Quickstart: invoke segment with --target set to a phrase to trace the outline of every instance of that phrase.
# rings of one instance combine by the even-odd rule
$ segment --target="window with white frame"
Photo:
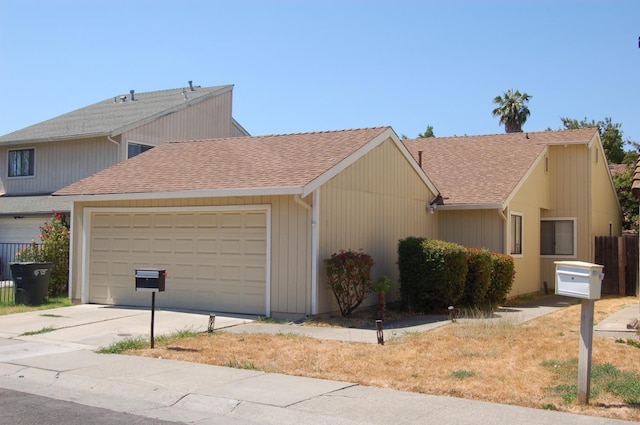
[[[10,150],[8,152],[8,177],[20,177],[35,176],[35,149],[31,148],[30,149]]]
[[[137,143],[128,142],[127,145],[127,158],[131,158],[153,148],[155,146],[141,144]]]
[[[511,255],[522,255],[522,226],[523,218],[522,214],[515,213],[511,213],[510,236],[511,240],[510,245],[510,251]]]
[[[576,219],[572,218],[561,218],[557,219],[545,219],[541,220],[540,227],[541,236],[540,241],[541,255],[554,256],[575,256],[576,252]]]

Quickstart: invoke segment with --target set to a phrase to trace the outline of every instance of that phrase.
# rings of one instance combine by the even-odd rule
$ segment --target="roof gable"
[[[137,93],[133,93],[134,101],[130,93],[105,100],[16,131],[0,137],[0,144],[7,144],[21,142],[29,142],[48,141],[101,136],[114,136],[149,122],[161,116],[177,111],[204,100],[231,90],[233,85],[221,85],[223,86],[205,87],[194,86],[193,91],[189,88],[185,88]]]
[[[390,137],[395,138],[397,146],[402,147],[391,128],[386,127],[364,129],[252,137],[241,137],[165,143],[131,159],[72,184],[56,192],[55,195],[126,195],[139,196],[146,194],[173,196],[182,195],[186,196],[244,194],[308,194],[371,149]],[[413,163],[410,157],[406,152],[407,158]]]
[[[589,144],[598,132],[596,128],[585,129],[523,133],[513,133],[490,135],[416,139],[403,141],[413,156],[418,159],[418,152],[422,150],[422,167],[428,176],[441,191],[445,205],[455,205],[459,207],[469,207],[502,208],[521,184],[549,144]]]

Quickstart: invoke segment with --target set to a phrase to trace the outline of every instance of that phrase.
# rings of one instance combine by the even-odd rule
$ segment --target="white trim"
[[[149,147],[152,148],[157,147],[157,145],[148,143],[139,142],[135,140],[126,139],[125,141],[125,145],[124,150],[126,155],[125,156],[124,160],[129,159],[134,157],[129,157],[128,149],[130,144]]]
[[[578,256],[577,252],[578,246],[577,242],[578,232],[577,225],[578,217],[541,217],[540,221],[573,221],[573,255],[562,255],[556,254],[548,255],[544,255],[540,252],[540,257],[545,259],[560,258],[577,258]],[[540,238],[540,244],[542,239]]]
[[[118,193],[114,194],[78,195],[53,195],[53,197],[75,202],[112,201],[138,200],[151,199],[177,199],[207,197],[259,196],[288,195],[302,194],[302,188],[298,187],[274,187],[272,188],[245,188],[223,189],[183,191],[167,192]]]
[[[504,205],[497,203],[493,203],[491,204],[452,204],[438,205],[436,210],[475,210],[492,209],[496,209],[501,211],[505,209]]]
[[[81,303],[88,303],[89,297],[89,266],[90,262],[89,247],[92,214],[101,212],[118,213],[144,213],[179,212],[200,212],[223,211],[265,211],[266,215],[266,236],[265,275],[266,288],[265,299],[265,313],[266,317],[270,317],[271,313],[271,274],[271,204],[252,204],[250,205],[234,205],[212,206],[188,207],[86,207],[83,211],[83,220],[82,251],[83,255],[81,267],[82,282],[81,297]]]
[[[548,147],[545,147],[534,161],[532,165],[528,169],[509,194],[503,204],[505,206],[509,204],[513,199],[521,188],[527,181],[536,168],[544,159],[548,152]]]
[[[319,218],[320,212],[320,197],[319,188],[313,192],[311,230],[311,312],[312,316],[318,313],[318,275],[320,259],[319,256],[320,222]]]
[[[511,256],[515,258],[524,258],[524,214],[520,212],[510,211],[509,214],[509,221],[507,226],[508,230],[508,251]],[[513,216],[517,216],[521,218],[520,227],[520,253],[511,253],[512,241],[512,234],[511,217]]]

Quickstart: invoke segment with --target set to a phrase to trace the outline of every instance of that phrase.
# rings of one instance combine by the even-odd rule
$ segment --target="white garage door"
[[[135,291],[134,269],[148,267],[167,269],[166,290],[156,295],[156,305],[160,307],[266,315],[267,308],[267,213],[264,209],[254,210],[239,210],[143,212],[92,212],[91,217],[91,229],[89,241],[89,302],[94,303],[141,306],[150,306],[151,293]]]

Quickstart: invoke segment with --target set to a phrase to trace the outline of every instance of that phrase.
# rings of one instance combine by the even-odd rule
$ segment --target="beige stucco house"
[[[166,291],[157,295],[156,304],[165,307],[289,317],[295,317],[338,310],[333,296],[327,288],[323,260],[340,249],[364,250],[376,261],[372,276],[387,275],[398,285],[397,242],[407,236],[435,237],[438,231],[438,215],[429,213],[429,207],[439,192],[390,127],[272,136],[213,139],[167,143],[57,191],[53,197],[73,202],[70,297],[81,302],[142,306],[149,306],[149,294],[136,292],[134,288],[134,269],[142,267],[154,267],[167,270]]]
[[[493,251],[510,255],[515,259],[516,277],[510,296],[514,296],[554,288],[555,276],[554,260],[578,260],[594,262],[594,236],[620,235],[622,230],[622,214],[597,128],[575,130],[404,140],[405,144],[441,192],[444,204],[438,207],[438,237],[470,247],[486,248]]]

